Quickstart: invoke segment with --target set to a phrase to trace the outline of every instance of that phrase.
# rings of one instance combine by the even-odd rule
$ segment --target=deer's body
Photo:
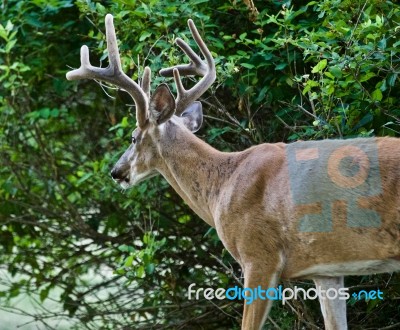
[[[379,170],[381,181],[382,193],[376,196],[367,196],[368,208],[376,211],[381,217],[381,224],[377,227],[363,226],[349,227],[346,216],[346,196],[337,196],[332,204],[332,230],[324,232],[303,232],[299,230],[299,214],[303,205],[296,206],[292,198],[287,157],[287,144],[282,143],[257,145],[241,152],[225,153],[216,150],[182,127],[171,129],[168,125],[174,125],[171,121],[164,125],[159,147],[159,159],[155,166],[185,201],[202,219],[215,228],[224,245],[244,269],[252,261],[258,265],[262,259],[267,265],[269,258],[282,259],[281,278],[312,278],[318,276],[364,275],[373,273],[392,272],[400,269],[400,164],[398,156],[400,152],[400,144],[397,138],[388,138],[347,140],[374,143],[379,153]],[[313,172],[307,177],[300,178],[306,182],[311,182],[317,192],[322,182],[315,181]],[[334,150],[336,142],[346,142],[346,140],[328,140],[324,141]],[[320,195],[321,203],[325,196]],[[309,189],[305,194],[313,193]],[[362,217],[363,208],[359,208]],[[303,146],[308,144],[302,141]]]
[[[319,201],[318,205],[297,205],[293,200],[288,156],[296,144],[261,144],[240,152],[220,152],[201,140],[173,118],[157,128],[153,134],[159,142],[157,150],[151,157],[153,167],[160,172],[182,198],[202,219],[215,228],[224,245],[241,266],[245,275],[245,287],[274,287],[278,278],[290,279],[299,278],[313,279],[319,286],[336,287],[329,281],[338,281],[338,288],[343,286],[342,277],[346,275],[362,275],[398,271],[400,267],[400,165],[399,160],[400,144],[397,138],[381,138],[319,141],[317,145],[331,153],[348,144],[366,146],[371,166],[365,171],[379,176],[379,180],[372,180],[378,187],[368,187],[358,202],[355,216],[361,217],[359,226],[349,227],[347,205],[349,197],[357,187],[348,189],[347,194],[329,196],[333,191],[323,192],[326,182],[316,180],[318,169],[312,167],[308,176],[298,177],[297,187],[304,188],[304,194],[315,195]],[[332,215],[332,229],[324,232],[304,231],[299,230],[299,219],[308,211],[322,214],[321,205],[328,198],[328,210]],[[254,301],[249,310],[260,304],[261,312],[257,313],[257,319],[245,319],[251,312],[244,313],[243,329],[254,329],[255,324],[260,325],[269,307],[267,301]],[[380,217],[381,223],[376,227],[363,223],[364,210],[374,210]],[[327,328],[344,329],[346,320],[331,320]],[[314,150],[316,142],[297,142],[301,150]],[[320,171],[328,167],[329,158],[320,157],[319,161]],[[371,144],[376,152],[376,160],[368,149]],[[329,315],[335,313],[333,307],[324,308]],[[345,310],[344,301],[338,301],[341,309]],[[320,179],[330,180],[329,176],[319,175]],[[369,197],[371,189],[376,191]]]
[[[126,189],[160,172],[183,199],[202,219],[215,228],[223,244],[242,267],[246,288],[268,288],[276,287],[279,278],[310,278],[323,290],[343,288],[343,275],[359,275],[400,270],[400,144],[398,139],[392,138],[333,140],[258,145],[241,152],[225,153],[216,150],[192,134],[201,126],[202,118],[201,104],[195,101],[215,80],[215,66],[211,55],[191,20],[189,26],[195,40],[206,59],[205,63],[181,40],[177,38],[177,43],[191,59],[191,63],[164,70],[162,75],[174,75],[178,96],[176,101],[166,85],[162,84],[150,96],[150,68],[144,70],[142,83],[138,85],[121,71],[116,38],[111,15],[106,15],[107,41],[110,63],[108,68],[97,68],[90,65],[87,46],[81,49],[81,68],[67,73],[67,79],[93,78],[115,84],[130,93],[136,104],[137,127],[132,135],[132,143],[111,171],[112,177]],[[347,329],[345,300],[319,299],[327,330]],[[261,329],[272,301],[259,299],[245,305],[242,328],[248,330]],[[180,73],[188,75],[204,76],[191,90],[185,90],[180,81]]]

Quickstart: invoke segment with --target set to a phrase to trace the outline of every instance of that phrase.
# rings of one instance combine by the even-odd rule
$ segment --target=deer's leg
[[[244,268],[244,275],[245,279],[244,284],[245,288],[249,288],[253,289],[261,287],[263,291],[269,288],[275,288],[277,284],[281,271],[281,264],[269,265],[266,268],[256,264]],[[244,312],[242,322],[242,330],[257,330],[261,329],[267,317],[273,301],[265,297],[265,292],[261,294],[264,299],[257,298],[252,300],[245,299]]]
[[[339,298],[333,299],[334,300],[324,298],[326,299],[319,299],[322,313],[323,315],[325,327],[326,330],[347,330],[346,307],[346,300],[339,300]],[[325,291],[331,288],[338,290],[344,287],[344,276],[338,277],[319,277],[313,279],[316,286],[318,286]]]

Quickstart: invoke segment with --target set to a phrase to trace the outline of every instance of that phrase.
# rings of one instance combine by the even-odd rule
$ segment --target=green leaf
[[[134,10],[136,11],[132,11],[131,14],[138,17],[139,18],[146,18],[147,16],[148,15],[144,12],[139,10]]]
[[[315,87],[319,86],[319,83],[316,81],[311,79],[307,81],[306,85],[307,85],[311,87]]]
[[[378,15],[376,15],[376,23],[377,27],[382,27],[384,20],[383,15],[382,17]]]
[[[335,77],[331,72],[327,71],[323,73],[325,74],[324,75],[330,78],[331,79],[335,79]]]
[[[2,38],[6,41],[8,41],[8,34],[3,25],[0,24],[0,37]]]
[[[352,130],[353,131],[357,130],[362,127],[370,123],[373,119],[373,115],[371,113],[367,113],[354,127]]]
[[[197,4],[206,3],[210,1],[208,0],[191,0],[190,2],[190,6],[199,5]]]
[[[319,86],[319,83],[315,81],[310,79],[311,80],[307,80],[307,82],[304,89],[303,88],[302,94],[304,95],[310,91],[312,87],[316,87]]]
[[[282,70],[287,67],[288,64],[285,62],[286,63],[281,63],[275,66],[275,70]]]
[[[245,68],[250,69],[254,69],[255,67],[254,65],[247,63],[241,63],[240,65]]]
[[[134,247],[130,246],[123,244],[125,245],[120,245],[118,248],[119,251],[124,252],[133,252],[135,251]]]
[[[150,275],[154,273],[155,267],[156,266],[152,263],[150,263],[146,265],[145,269],[146,273]]]
[[[124,128],[128,127],[129,126],[128,117],[126,116],[125,115],[122,119],[121,123],[120,124],[121,127]]]
[[[10,40],[6,45],[5,50],[6,53],[10,53],[10,52],[15,45],[17,41],[15,38],[14,40]]]
[[[302,92],[303,95],[307,94],[311,89],[311,86],[310,85],[306,85]]]
[[[398,76],[398,73],[392,73],[388,75],[387,80],[388,85],[392,87],[394,86]]]
[[[322,70],[326,68],[327,64],[327,59],[324,59],[322,60],[318,63],[317,64],[312,70],[312,73],[318,73],[322,71]]]
[[[387,41],[386,38],[382,38],[378,43],[377,46],[378,44],[378,48],[382,49],[380,50],[385,50],[387,45]]]
[[[371,95],[373,101],[381,101],[383,97],[382,91],[379,88],[375,90],[374,91]]]
[[[47,287],[41,290],[39,296],[41,302],[42,302],[48,297],[50,289],[50,286],[47,286]]]
[[[129,255],[131,256],[128,256],[125,260],[124,266],[127,267],[131,267],[134,259],[134,255]]]
[[[14,29],[14,24],[9,20],[8,20],[5,27],[5,30],[9,32],[12,31],[13,27]]]
[[[334,93],[335,89],[333,84],[329,84],[327,87],[326,91],[327,95],[332,95]]]
[[[141,35],[139,39],[140,42],[144,41],[146,39],[152,35],[153,33],[148,31],[144,31]]]
[[[178,218],[178,222],[184,224],[189,223],[187,222],[191,221],[191,216],[186,214],[187,215],[184,215]]]
[[[338,66],[331,66],[333,67],[329,67],[329,69],[328,69],[331,74],[336,78],[341,78],[342,76],[342,69]]]
[[[145,276],[145,269],[143,265],[142,265],[138,267],[136,271],[136,276],[139,278],[144,278]]]
[[[40,117],[46,119],[48,119],[50,117],[51,111],[49,108],[44,108],[40,110]]]
[[[85,174],[78,180],[77,179],[76,186],[82,185],[81,184],[93,176],[93,173],[91,172],[89,172]]]
[[[361,82],[363,82],[369,80],[371,78],[376,76],[377,75],[373,72],[370,72],[366,73],[364,76],[363,74],[359,80]]]

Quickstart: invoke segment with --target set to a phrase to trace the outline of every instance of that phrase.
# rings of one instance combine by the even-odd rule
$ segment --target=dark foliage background
[[[68,70],[79,66],[79,48],[83,43],[90,47],[92,63],[106,65],[104,18],[107,13],[113,13],[124,69],[136,80],[146,64],[152,67],[154,86],[165,80],[157,75],[158,69],[186,61],[172,42],[178,36],[191,40],[186,23],[187,18],[193,18],[216,58],[218,73],[217,81],[203,99],[207,121],[198,135],[220,150],[236,151],[258,143],[358,136],[399,135],[400,98],[399,91],[400,7],[394,2],[380,0],[324,1],[254,1],[255,8],[246,7],[246,2],[224,0],[110,1],[35,0],[23,1],[2,0],[0,18],[0,268],[6,275],[0,281],[0,308],[22,315],[29,315],[36,326],[60,329],[60,320],[68,320],[72,329],[239,329],[242,302],[187,300],[188,284],[215,288],[237,285],[241,275],[237,265],[223,248],[214,231],[194,215],[162,178],[156,178],[124,192],[110,179],[109,170],[129,143],[129,136],[135,124],[133,103],[124,93],[101,86],[91,81],[67,82],[64,75]],[[348,320],[351,329],[393,329],[400,326],[400,278],[398,274],[376,276],[350,277],[345,280],[351,291],[378,288],[384,292],[384,300],[348,301]],[[315,329],[323,327],[322,317],[316,301],[293,301],[285,306],[275,303],[265,329]],[[15,303],[20,297],[31,297],[32,308],[20,309]],[[303,285],[308,288],[312,283],[289,282],[283,285]]]

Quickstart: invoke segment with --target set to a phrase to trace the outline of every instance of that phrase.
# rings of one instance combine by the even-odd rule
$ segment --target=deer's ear
[[[165,122],[170,119],[173,115],[175,111],[175,100],[170,90],[166,84],[162,84],[157,87],[155,91],[151,97],[149,107],[149,114],[150,120],[158,125]]]
[[[183,113],[182,113],[181,117],[183,120],[184,125],[192,132],[194,133],[199,130],[201,126],[203,121],[203,117],[202,106],[201,102],[195,101],[187,107]]]

